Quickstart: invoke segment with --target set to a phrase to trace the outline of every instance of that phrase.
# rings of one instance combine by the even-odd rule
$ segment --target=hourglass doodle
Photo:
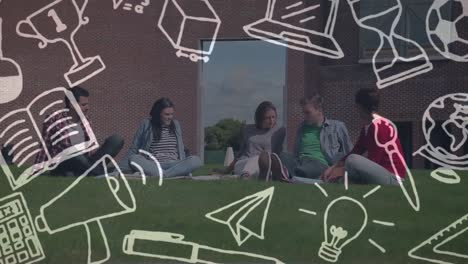
[[[376,32],[380,38],[380,43],[373,57],[373,69],[378,80],[377,85],[380,89],[387,87],[394,84],[430,71],[434,68],[423,48],[416,42],[406,38],[396,33],[395,29],[399,22],[402,14],[402,5],[400,0],[392,0],[393,7],[381,6],[372,14],[361,17],[359,15],[361,0],[347,0],[352,12],[354,18],[356,22],[360,27]],[[401,45],[408,46],[412,51],[412,55],[405,55],[401,54],[397,47]],[[386,21],[392,21],[391,25],[380,26]],[[411,63],[404,67],[400,67],[397,63]],[[388,60],[388,50],[391,50],[390,60]]]

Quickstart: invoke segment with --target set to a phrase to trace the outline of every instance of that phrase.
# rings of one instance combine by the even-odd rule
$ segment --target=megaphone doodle
[[[105,155],[82,175],[75,180],[70,186],[54,198],[40,208],[40,214],[36,217],[35,222],[38,231],[45,232],[52,234],[64,231],[77,226],[84,226],[86,230],[88,242],[88,264],[102,263],[108,260],[111,256],[106,236],[100,220],[134,212],[136,209],[136,204],[134,196],[128,183],[114,160],[109,155]],[[107,177],[91,182],[93,189],[100,190],[94,195],[90,195],[89,190],[90,186],[87,181],[83,181],[91,171],[98,166],[103,166]],[[107,164],[111,163],[114,165],[121,177],[108,177]],[[107,206],[99,207],[100,202]],[[103,255],[101,249],[105,250]],[[100,251],[97,255],[95,251]],[[62,217],[67,214],[66,218]]]

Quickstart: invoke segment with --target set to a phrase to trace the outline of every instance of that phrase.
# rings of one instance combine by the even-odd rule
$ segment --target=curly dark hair
[[[373,112],[378,111],[380,102],[380,97],[379,90],[376,88],[362,88],[357,91],[355,95],[355,103],[359,105],[369,114]]]

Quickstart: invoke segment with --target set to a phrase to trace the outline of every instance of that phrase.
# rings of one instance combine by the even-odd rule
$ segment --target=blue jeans
[[[173,162],[160,163],[161,167],[163,171],[163,177],[167,178],[179,176],[187,176],[195,170],[203,165],[201,159],[197,156],[190,156],[182,160],[172,161]],[[136,154],[129,157],[130,166],[135,172],[139,171],[137,167],[131,164],[133,162],[139,165],[143,170],[146,176],[150,176],[159,177],[159,173],[158,168],[154,161],[146,158],[146,157],[139,154]]]
[[[284,165],[288,170],[290,176],[296,176],[301,179],[305,178],[314,179],[319,179],[320,175],[329,167],[318,160],[312,158],[304,157],[299,159],[295,157],[295,156],[291,154],[286,152],[281,152],[279,156]],[[308,182],[314,182],[313,180]]]
[[[363,156],[355,154],[350,154],[352,155],[348,156],[345,162],[345,168],[348,173],[348,178],[350,183],[363,184],[391,185],[397,185],[398,183],[396,176],[383,167],[376,163],[370,160]]]

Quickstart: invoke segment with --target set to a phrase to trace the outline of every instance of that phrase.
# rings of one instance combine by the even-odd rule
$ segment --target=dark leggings
[[[52,171],[52,175],[59,176],[79,176],[81,175],[95,164],[99,160],[105,155],[109,155],[113,157],[117,156],[117,155],[123,147],[124,143],[123,138],[117,135],[112,135],[106,139],[102,145],[98,148],[96,152],[91,155],[85,154],[78,156],[72,158],[61,163],[56,169]],[[95,176],[104,174],[104,168],[101,166],[97,166],[87,175],[91,176]]]

